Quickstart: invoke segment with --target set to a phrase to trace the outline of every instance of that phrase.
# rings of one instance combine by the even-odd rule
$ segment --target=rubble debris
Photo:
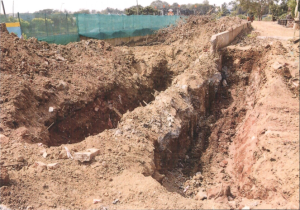
[[[78,152],[74,153],[74,160],[77,160],[81,162],[88,162],[94,157],[100,154],[100,150],[95,148],[90,148],[92,149],[87,149],[86,151],[82,152]]]
[[[42,156],[45,158],[48,156],[47,152],[43,152]]]
[[[59,167],[59,163],[50,163],[52,164],[47,164],[47,168],[48,170],[51,169],[57,169]]]
[[[67,155],[68,158],[73,159],[73,158],[68,148],[66,146],[63,148],[65,148]]]
[[[93,204],[101,203],[102,201],[102,199],[93,199]]]
[[[43,170],[47,169],[47,164],[44,163],[39,161],[36,161],[33,166],[35,168],[40,172],[44,171]]]
[[[119,202],[119,199],[115,199],[115,200],[111,203],[116,204]]]

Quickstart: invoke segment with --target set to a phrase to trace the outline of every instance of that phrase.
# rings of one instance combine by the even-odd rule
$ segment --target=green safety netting
[[[63,44],[67,44],[73,42],[79,41],[79,37],[76,22],[76,16],[69,14],[52,14],[30,13],[20,13],[19,15],[21,26],[22,33],[26,35],[27,38],[31,37],[35,37],[41,41],[45,41],[49,43]]]
[[[67,44],[73,42],[79,41],[79,37],[76,22],[76,17],[70,14],[52,14],[30,13],[20,13],[19,15],[21,26],[22,32],[28,37],[35,37],[41,41],[45,41],[49,43],[63,44]]]
[[[157,30],[172,25],[176,24],[176,22],[181,16],[169,16],[135,15],[130,16],[122,15],[112,15],[90,14],[62,14],[22,13],[18,13],[15,17],[0,15],[0,22],[20,22],[22,33],[26,38],[35,37],[41,41],[45,41],[49,43],[64,44],[79,41],[79,35],[82,36],[98,39],[107,39],[127,37],[143,36],[152,34]]]
[[[156,30],[172,25],[176,24],[176,22],[181,16],[164,16],[142,15],[134,15],[130,16],[120,15],[112,15],[90,14],[77,14],[77,22],[79,35],[99,39],[107,39],[127,37],[142,36],[153,34]]]

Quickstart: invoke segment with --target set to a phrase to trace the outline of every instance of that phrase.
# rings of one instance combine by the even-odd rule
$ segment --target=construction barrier
[[[153,34],[157,30],[171,25],[175,25],[180,16],[164,16],[142,15],[133,15],[129,16],[123,15],[112,15],[90,14],[77,14],[76,16],[77,20],[78,32],[80,36],[82,36],[99,39],[108,39],[129,37],[144,36]]]
[[[24,35],[24,38],[34,37],[41,41],[45,41],[49,43],[63,44],[67,44],[71,42],[75,42],[80,40],[79,36],[81,36],[98,39],[109,39],[129,37],[139,37],[154,34],[157,30],[171,25],[175,25],[180,16],[164,16],[142,15],[133,15],[129,16],[123,15],[113,15],[91,14],[56,14],[34,13],[18,13],[18,17],[6,16],[0,16],[0,22],[4,22],[8,24],[7,28],[19,36]],[[19,24],[18,28],[12,27],[15,24]]]
[[[77,30],[76,17],[71,14],[54,14],[32,13],[19,13],[18,16],[21,24],[22,32],[28,37],[26,38],[32,37],[36,37],[40,41],[45,41],[49,43],[62,44],[64,45],[73,42],[79,41],[78,28]]]
[[[13,23],[6,23],[6,27],[9,33],[13,33],[15,34],[20,38],[22,34],[21,31],[20,23],[19,22],[15,22]]]

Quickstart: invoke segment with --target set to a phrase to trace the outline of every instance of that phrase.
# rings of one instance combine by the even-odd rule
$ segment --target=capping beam
[[[244,23],[236,27],[231,29],[232,30],[222,32],[217,34],[214,34],[211,38],[210,43],[211,41],[211,46],[210,51],[212,54],[216,53],[217,50],[221,48],[225,47],[231,43],[241,32],[243,29],[248,28],[251,26],[251,22],[249,21],[246,23]]]

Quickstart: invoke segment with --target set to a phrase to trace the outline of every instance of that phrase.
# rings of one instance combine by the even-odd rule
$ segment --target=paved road
[[[260,32],[260,36],[268,36],[287,37],[294,37],[294,33],[296,37],[299,37],[299,30],[294,31],[292,28],[287,28],[283,26],[277,24],[277,22],[258,21],[254,21],[252,24],[255,30],[256,31]]]

